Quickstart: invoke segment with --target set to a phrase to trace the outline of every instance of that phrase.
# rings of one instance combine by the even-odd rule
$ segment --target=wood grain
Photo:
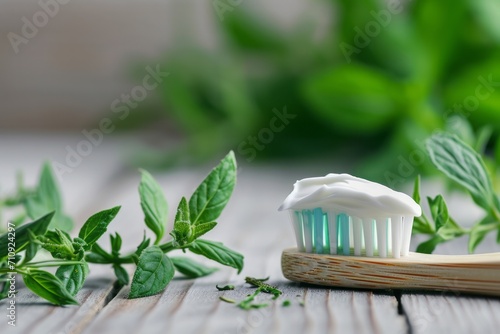
[[[282,255],[282,266],[285,277],[294,281],[336,287],[360,288],[369,289],[407,289],[422,290],[455,291],[500,296],[500,253],[468,255],[433,255],[413,253],[399,259],[391,258],[344,256],[305,253],[292,249],[286,249]]]
[[[415,334],[435,332],[436,333],[462,333],[464,334],[475,333],[495,334],[499,332],[500,324],[500,300],[497,298],[486,298],[457,294],[436,294],[411,293],[402,295],[401,300],[411,325],[412,330]]]
[[[407,318],[411,331],[416,334],[433,332],[440,333],[487,333],[496,334],[500,325],[500,298],[473,296],[457,292],[439,293],[421,293],[410,292],[403,293],[400,300],[402,308]],[[449,254],[456,254],[466,250],[466,237],[450,243],[444,244],[440,251]],[[481,246],[481,251],[488,252],[498,250],[498,246],[495,241],[494,234],[486,238]],[[469,222],[476,221],[475,217],[467,217],[469,210],[462,212]],[[462,207],[457,205],[453,209]],[[469,208],[466,204],[462,208]]]

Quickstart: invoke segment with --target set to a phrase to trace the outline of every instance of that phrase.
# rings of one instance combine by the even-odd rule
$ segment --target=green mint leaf
[[[417,204],[420,204],[421,199],[420,194],[420,185],[421,179],[420,175],[417,175],[417,176],[415,179],[413,194],[413,198]]]
[[[192,224],[197,225],[203,223],[215,221],[219,216],[229,200],[236,182],[236,160],[232,150],[211,172],[199,186],[195,191],[189,201],[190,216]]]
[[[23,275],[23,279],[26,286],[37,295],[56,305],[79,305],[78,301],[69,293],[62,282],[55,276],[48,272],[40,270],[32,270],[28,273]]]
[[[74,224],[71,218],[67,216],[63,213],[62,197],[51,167],[50,163],[45,163],[42,168],[38,186],[34,194],[28,196],[24,202],[25,209],[29,217],[33,219],[39,218],[49,212],[55,211],[56,213],[52,222],[51,227],[62,229],[66,231],[71,231]]]
[[[217,270],[217,268],[208,267],[186,257],[170,257],[171,260],[176,270],[183,275],[189,278],[197,278],[206,276],[211,274]]]
[[[494,192],[491,180],[481,156],[465,143],[453,134],[441,133],[434,135],[426,141],[426,145],[431,159],[434,165],[448,177],[467,189],[476,203],[490,213],[494,208],[499,209],[500,204]]]
[[[54,211],[40,218],[33,222],[25,224],[17,228],[15,233],[16,253],[18,253],[26,248],[30,241],[30,237],[29,230],[36,236],[45,234],[54,215]],[[7,256],[8,254],[9,233],[6,233],[0,236],[0,259]]]
[[[145,223],[150,230],[153,231],[156,236],[155,244],[157,244],[163,237],[165,230],[165,226],[167,219],[168,205],[162,189],[152,176],[151,174],[144,170],[141,170],[142,175],[141,182],[139,186],[139,191],[141,202],[141,206],[145,216]]]
[[[244,263],[244,258],[241,254],[234,251],[226,247],[220,242],[216,242],[200,239],[198,239],[189,246],[189,250],[194,253],[200,255],[204,256],[209,259],[213,260],[221,264],[232,267],[238,270],[239,274],[243,268]]]
[[[117,257],[119,256],[122,245],[122,240],[121,236],[117,233],[116,232],[114,237],[111,233],[110,236],[110,242],[112,251],[112,255],[115,257]]]
[[[53,257],[56,258],[70,260],[78,260],[78,255],[68,234],[58,229],[54,231],[48,231],[46,236],[42,236],[38,238],[40,243],[44,249],[50,252]]]
[[[158,246],[152,246],[145,249],[140,255],[136,270],[133,277],[129,298],[130,299],[154,295],[164,290],[165,288],[172,279],[175,271],[172,261],[163,252]]]
[[[193,240],[197,239],[213,229],[217,224],[216,222],[209,222],[207,223],[203,223],[199,224],[194,227],[194,232],[192,238]]]
[[[412,233],[416,233],[429,234],[434,235],[435,231],[428,219],[423,213],[422,216],[414,218],[414,223],[412,229]],[[420,204],[421,200],[420,191],[420,182],[421,180],[420,175],[417,175],[414,185],[413,196],[412,196],[416,203]]]
[[[471,230],[470,232],[468,245],[468,249],[469,253],[473,253],[476,248],[479,244],[485,237],[488,233],[492,231],[497,229],[498,224],[486,224],[484,225],[480,224],[476,224]]]
[[[183,222],[190,223],[190,219],[189,208],[187,201],[185,197],[182,197],[182,198],[177,209],[177,211],[175,219],[174,227],[175,229],[175,223],[179,222]]]
[[[74,250],[73,243],[70,236],[65,232],[59,229],[56,229],[55,232],[57,233],[61,244],[65,246],[66,248]]]
[[[33,259],[36,255],[40,247],[40,246],[37,242],[37,238],[35,234],[30,230],[28,230],[29,240],[28,245],[27,243],[25,255],[23,259],[23,264],[27,263]]]
[[[83,286],[85,280],[89,273],[89,268],[87,263],[83,263],[81,264],[67,265],[63,265],[58,268],[55,275],[61,282],[65,287],[68,292],[73,296],[77,294]]]
[[[180,202],[177,211],[174,223],[174,228],[171,234],[175,241],[181,246],[185,245],[191,238],[192,232],[192,228],[189,215],[189,207],[186,198],[183,197]]]
[[[449,219],[449,215],[448,211],[447,206],[442,195],[437,195],[434,199],[427,197],[428,202],[432,217],[435,223],[435,231],[437,232],[447,223]]]
[[[128,273],[121,265],[115,264],[114,263],[113,267],[115,275],[117,278],[119,284],[123,286],[125,286],[129,284],[129,277]]]
[[[111,209],[102,211],[90,217],[86,222],[81,229],[79,233],[79,238],[83,239],[87,243],[88,247],[90,247],[95,244],[100,237],[107,231],[107,227],[116,216],[120,210],[120,206]]]
[[[422,243],[417,246],[416,252],[420,253],[431,254],[434,250],[438,244],[444,241],[440,236],[436,236]]]
[[[282,303],[282,307],[287,307],[291,306],[291,301],[289,300],[284,300]]]

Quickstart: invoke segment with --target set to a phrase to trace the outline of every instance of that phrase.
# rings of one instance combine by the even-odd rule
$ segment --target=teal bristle
[[[364,256],[397,257],[407,255],[411,233],[412,217],[403,217],[399,216],[367,219],[362,219],[332,210],[325,211],[321,208],[316,208],[291,212],[292,219],[299,251],[311,253],[326,254],[334,254]]]

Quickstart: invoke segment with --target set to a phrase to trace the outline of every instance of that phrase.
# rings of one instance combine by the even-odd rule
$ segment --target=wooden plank
[[[9,300],[7,299],[0,301],[0,308],[2,311],[2,320],[0,323],[0,332],[5,333],[21,333],[25,334],[34,333],[76,333],[80,332],[82,328],[86,326],[105,305],[110,297],[114,295],[113,288],[113,280],[100,278],[89,278],[84,287],[75,298],[80,302],[80,306],[75,306],[59,307],[50,305],[22,285],[21,277],[17,276],[17,281],[18,294],[16,297],[16,327],[12,327],[7,324],[7,310]]]
[[[500,300],[498,299],[460,295],[430,294],[420,294],[406,294],[402,296],[402,303],[405,310],[408,315],[413,333],[427,333],[431,332],[440,333],[498,333],[498,328],[500,328],[500,321],[498,316],[500,313]]]

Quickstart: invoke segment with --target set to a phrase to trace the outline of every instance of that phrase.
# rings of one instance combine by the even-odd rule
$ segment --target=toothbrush
[[[409,251],[413,219],[421,215],[421,208],[412,198],[405,194],[393,190],[380,184],[345,174],[329,174],[324,177],[307,178],[296,182],[293,191],[285,200],[279,210],[289,210],[298,248],[285,250],[282,255],[282,270],[285,277],[293,281],[330,286],[375,289],[400,289],[447,290],[500,296],[500,253],[473,255],[433,255],[413,253]]]

